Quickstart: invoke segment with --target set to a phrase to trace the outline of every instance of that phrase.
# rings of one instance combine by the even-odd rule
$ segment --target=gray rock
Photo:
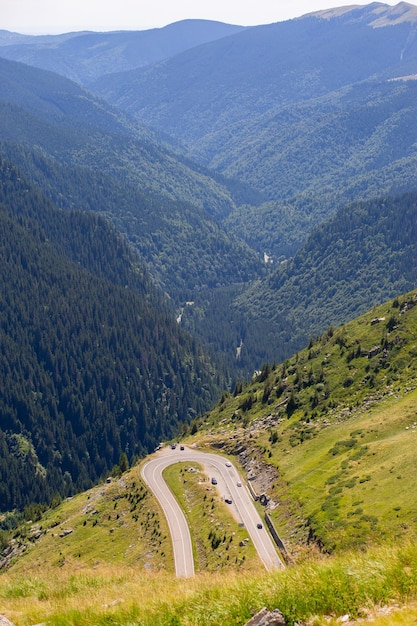
[[[282,614],[278,609],[274,609],[273,611],[269,611],[265,608],[264,608],[249,620],[245,626],[285,626],[285,620]]]
[[[14,624],[10,621],[3,615],[0,615],[0,626],[14,626]]]

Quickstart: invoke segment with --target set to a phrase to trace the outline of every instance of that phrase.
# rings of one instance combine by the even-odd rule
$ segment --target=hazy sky
[[[271,23],[288,19],[321,9],[354,4],[361,5],[368,4],[371,0],[344,1],[336,0],[0,0],[0,29],[33,34],[59,33],[82,30],[139,30],[163,26],[176,21],[189,18],[209,19],[238,25],[253,25]],[[386,4],[395,5],[399,0],[386,0]]]

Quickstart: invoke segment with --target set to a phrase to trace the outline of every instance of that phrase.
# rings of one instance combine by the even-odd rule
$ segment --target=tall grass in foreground
[[[356,553],[303,564],[274,573],[255,576],[232,574],[203,574],[187,580],[177,580],[164,574],[146,574],[132,570],[81,571],[77,573],[51,573],[27,580],[13,577],[12,573],[0,577],[0,610],[19,626],[42,622],[55,626],[233,626],[244,624],[250,617],[264,606],[281,610],[289,624],[314,618],[314,624],[325,624],[325,616],[337,616],[348,614],[352,617],[359,616],[365,610],[383,604],[411,602],[417,598],[417,546],[411,543],[397,547],[382,547],[373,549],[366,553]]]

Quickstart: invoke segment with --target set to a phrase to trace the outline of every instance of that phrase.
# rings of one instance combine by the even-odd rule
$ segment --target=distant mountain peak
[[[409,22],[413,23],[417,22],[417,8],[415,5],[405,2],[401,2],[394,6],[383,5],[383,8],[377,9],[374,13],[378,15],[376,20],[371,25],[374,27],[381,27],[391,25],[396,25],[405,22]]]
[[[350,5],[323,10],[311,13],[304,17],[315,17],[328,20],[343,17],[348,17],[355,22],[366,21],[372,27],[376,28],[393,25],[397,25],[406,22],[414,23],[417,22],[417,6],[406,2],[401,2],[394,6],[388,5],[384,3],[376,2],[367,5]]]
[[[303,19],[305,17],[317,17],[323,19],[331,19],[336,18],[351,12],[359,10],[364,7],[358,5],[346,5],[348,6],[343,6],[327,9],[312,12],[300,17],[299,19]],[[384,4],[379,6],[385,6]]]

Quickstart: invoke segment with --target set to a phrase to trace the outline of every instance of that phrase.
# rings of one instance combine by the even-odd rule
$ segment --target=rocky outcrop
[[[285,620],[281,612],[277,609],[270,611],[264,608],[259,612],[247,622],[245,626],[285,626]]]
[[[0,571],[6,570],[10,566],[12,562],[23,554],[27,549],[27,543],[13,539],[12,539],[0,554]],[[0,621],[0,626],[4,626],[3,625]]]

